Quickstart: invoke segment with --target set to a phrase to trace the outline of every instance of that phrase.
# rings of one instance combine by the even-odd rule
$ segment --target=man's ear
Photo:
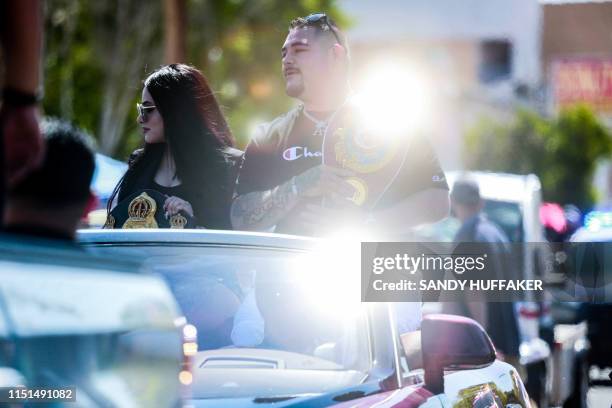
[[[90,190],[86,205],[83,212],[82,217],[86,218],[89,213],[97,208],[99,203],[99,199],[95,193],[94,193]]]
[[[330,49],[331,54],[335,60],[341,60],[346,59],[347,55],[347,52],[345,47],[338,43],[335,43]]]

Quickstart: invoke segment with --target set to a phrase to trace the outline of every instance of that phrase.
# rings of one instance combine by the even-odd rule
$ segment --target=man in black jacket
[[[236,187],[236,195],[232,207],[231,219],[234,229],[260,231],[274,231],[279,233],[318,236],[325,236],[343,228],[375,230],[383,232],[386,238],[407,233],[414,226],[439,220],[448,215],[448,186],[434,149],[426,135],[408,133],[404,136],[411,139],[409,152],[394,148],[395,155],[404,154],[402,165],[388,176],[361,186],[364,194],[380,185],[388,185],[372,208],[360,207],[348,199],[360,191],[350,179],[358,173],[362,176],[384,161],[381,157],[368,156],[370,150],[384,154],[384,149],[364,147],[357,141],[351,144],[352,153],[341,167],[323,163],[323,140],[333,120],[346,106],[351,95],[349,83],[350,56],[346,36],[324,12],[294,19],[290,24],[289,32],[281,49],[281,61],[287,95],[301,102],[297,107],[267,123],[259,126],[247,147]],[[384,106],[387,101],[382,100],[377,103]],[[342,125],[350,128],[350,120]],[[383,137],[376,134],[375,141]]]
[[[510,279],[512,259],[509,241],[505,233],[482,213],[483,201],[480,196],[479,186],[474,180],[466,179],[461,179],[455,182],[450,196],[452,209],[455,215],[463,224],[453,239],[460,249],[462,243],[478,243],[483,246],[478,248],[489,254],[488,259],[485,279]],[[487,330],[497,349],[509,363],[518,363],[520,339],[513,302],[488,302],[477,299],[468,299],[465,305],[467,309],[466,314],[478,321]]]

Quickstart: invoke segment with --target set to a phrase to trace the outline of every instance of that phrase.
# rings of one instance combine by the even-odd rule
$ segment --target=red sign
[[[555,102],[558,107],[564,107],[580,103],[585,103],[591,105],[597,110],[603,112],[612,112],[612,58],[610,59],[583,59],[559,60],[553,63],[553,86]]]

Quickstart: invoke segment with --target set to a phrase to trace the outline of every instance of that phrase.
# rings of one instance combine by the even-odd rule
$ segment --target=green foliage
[[[468,132],[466,139],[466,156],[469,168],[476,169],[521,174],[536,173],[540,178],[543,186],[544,200],[562,203],[574,203],[584,210],[591,208],[596,199],[596,195],[592,187],[592,181],[598,159],[610,159],[612,152],[612,138],[608,129],[602,125],[594,113],[587,106],[577,106],[563,111],[556,118],[545,118],[534,112],[523,110],[517,111],[514,121],[509,124],[497,123],[487,119],[482,120]]]
[[[92,133],[97,129],[98,119],[101,106],[100,90],[99,86],[103,80],[103,68],[101,64],[97,64],[91,43],[91,36],[88,29],[93,23],[93,15],[82,8],[83,2],[53,0],[46,3],[45,36],[45,54],[43,62],[45,93],[43,104],[44,111],[47,115],[58,116],[74,121],[82,128]]]
[[[102,2],[94,2],[87,0],[48,0],[45,4],[45,44],[43,65],[45,94],[43,105],[45,114],[62,117],[72,121],[95,136],[100,150],[123,159],[127,154],[125,147],[135,145],[142,142],[135,125],[135,116],[131,108],[139,98],[140,82],[148,67],[160,64],[162,43],[162,27],[152,22],[163,21],[161,2],[148,2],[146,7],[142,8],[142,2],[137,0],[110,0]]]
[[[257,123],[268,120],[287,110],[294,102],[285,95],[281,69],[280,50],[287,34],[289,22],[294,18],[316,12],[325,11],[343,26],[346,21],[335,5],[335,0],[303,0],[299,1],[267,0],[253,2],[244,0],[216,1],[190,0],[189,25],[191,29],[189,39],[189,50],[190,62],[203,71],[216,91],[240,147],[244,147],[249,139],[252,127]]]
[[[87,0],[47,0],[45,16],[45,53],[44,64],[45,92],[44,109],[46,114],[68,118],[98,138],[100,150],[124,160],[130,152],[142,142],[132,108],[140,96],[142,79],[157,67],[163,64],[163,1],[113,0],[94,2]],[[250,1],[246,0],[187,0],[188,25],[187,34],[188,55],[187,62],[202,70],[217,94],[240,147],[244,147],[249,140],[250,130],[255,123],[266,121],[288,109],[294,102],[285,95],[281,71],[280,51],[290,19],[314,12],[326,11],[343,25],[346,21],[335,5],[335,0],[303,0],[299,1],[267,0]],[[135,74],[130,65],[139,64]],[[129,111],[121,116],[124,104]]]

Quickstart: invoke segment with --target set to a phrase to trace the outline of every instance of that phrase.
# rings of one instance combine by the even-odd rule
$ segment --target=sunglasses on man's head
[[[315,13],[303,18],[309,25],[319,24],[320,22],[324,23],[319,26],[323,27],[323,25],[327,26],[334,36],[337,41],[340,45],[344,46],[343,42],[340,38],[328,16],[324,13]]]
[[[136,104],[138,115],[141,116],[143,121],[146,122],[148,119],[148,114],[152,113],[156,108],[156,106],[150,105],[143,105],[139,103]]]

